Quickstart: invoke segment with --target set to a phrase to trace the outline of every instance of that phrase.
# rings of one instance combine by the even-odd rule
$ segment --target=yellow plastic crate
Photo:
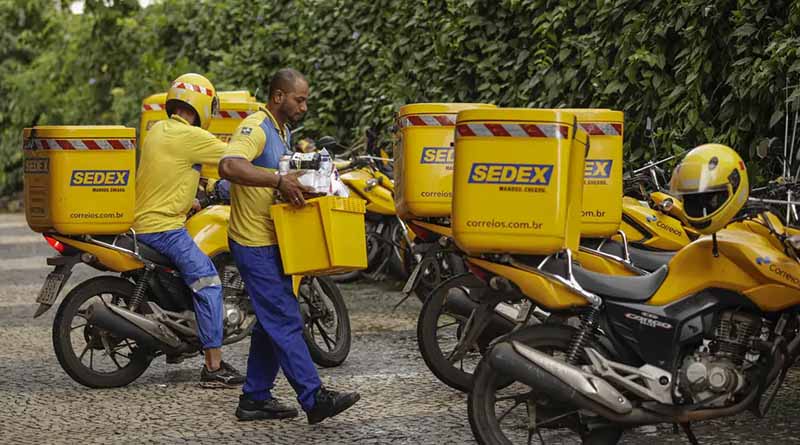
[[[456,133],[452,225],[455,241],[461,249],[471,254],[488,253],[504,253],[546,255],[565,249],[577,250],[579,243],[585,158],[589,137],[577,127],[574,114],[558,110],[514,109],[499,109],[468,110],[458,113]]]
[[[306,205],[299,209],[286,204],[273,205],[270,210],[274,223],[280,249],[285,274],[324,275],[367,268],[367,260],[364,217],[366,202],[360,199],[326,196],[308,200]]]
[[[135,129],[118,126],[42,126],[23,129],[24,171],[24,188],[26,219],[31,229],[38,232],[56,231],[63,234],[116,234],[126,232],[133,224],[135,200]]]
[[[493,105],[468,103],[421,103],[406,105],[400,108],[398,118],[401,136],[401,141],[394,154],[395,164],[395,203],[398,215],[403,219],[431,217],[449,217],[451,212],[454,132],[456,116],[459,111],[475,108],[497,108]]]
[[[212,118],[208,131],[212,133],[224,142],[228,142],[233,133],[244,118],[257,111],[264,104],[260,103],[247,91],[222,91],[218,92],[220,102],[220,112]],[[140,119],[139,141],[143,141],[149,130],[156,122],[167,119],[165,105],[167,93],[153,94],[142,101],[142,113]],[[219,179],[217,165],[202,165],[201,170],[201,176],[212,179]]]
[[[583,209],[581,231],[583,237],[604,238],[615,235],[620,228],[622,213],[623,177],[623,137],[624,117],[623,112],[605,109],[563,109],[576,115],[580,127],[591,137],[591,147],[586,160],[584,178]]]

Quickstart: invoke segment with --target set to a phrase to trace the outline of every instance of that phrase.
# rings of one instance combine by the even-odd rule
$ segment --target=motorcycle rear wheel
[[[533,393],[531,388],[517,381],[507,386],[509,378],[492,368],[488,360],[483,358],[478,366],[473,378],[473,387],[468,398],[468,413],[470,425],[477,442],[484,445],[527,443],[542,434],[545,442],[570,440],[564,435],[571,435],[585,445],[613,445],[620,441],[624,429],[611,425],[589,431],[581,421],[580,415],[575,408],[557,404]],[[522,329],[511,335],[508,340],[515,340],[541,351],[554,355],[565,355],[576,332],[574,328],[561,325],[538,325]],[[607,351],[595,341],[589,345],[608,357]],[[530,423],[531,417],[539,421],[532,430]],[[544,434],[556,434],[549,437]]]
[[[108,304],[116,304],[124,306],[134,292],[134,284],[120,277],[110,276],[99,276],[82,282],[70,291],[59,306],[53,324],[52,337],[55,354],[63,370],[75,381],[90,388],[110,388],[126,386],[141,376],[149,366],[152,359],[152,355],[136,345],[135,340],[118,338],[105,331],[90,324],[86,316],[86,309],[98,298],[102,298]],[[76,352],[76,343],[80,350]],[[80,346],[81,341],[86,345]]]

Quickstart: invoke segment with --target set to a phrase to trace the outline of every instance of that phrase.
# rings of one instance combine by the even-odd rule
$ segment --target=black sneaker
[[[206,388],[227,388],[242,385],[245,379],[234,367],[222,361],[219,369],[213,371],[209,371],[204,364],[201,373],[201,385]]]
[[[285,419],[297,417],[298,413],[297,409],[283,404],[274,398],[262,401],[256,401],[248,399],[243,394],[239,400],[239,404],[235,413],[236,417],[241,421],[247,421],[267,419]]]
[[[334,417],[354,405],[360,399],[360,395],[354,392],[350,393],[342,393],[326,389],[322,386],[315,395],[316,401],[314,408],[307,414],[307,419],[309,424],[316,424],[327,418]]]

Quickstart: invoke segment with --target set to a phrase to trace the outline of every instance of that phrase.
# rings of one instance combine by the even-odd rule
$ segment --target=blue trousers
[[[230,250],[244,282],[257,318],[257,322],[252,333],[246,379],[243,389],[245,396],[252,400],[267,400],[271,398],[275,379],[280,368],[296,392],[298,401],[306,413],[314,408],[316,391],[321,387],[320,379],[303,337],[303,322],[298,302],[293,294],[291,276],[284,275],[278,246],[256,247],[245,247],[229,239]]]
[[[137,235],[137,239],[167,257],[179,271],[184,281],[193,291],[193,300],[198,329],[198,336],[203,349],[221,348],[223,339],[223,307],[221,283],[216,269],[211,259],[200,250],[185,228],[170,231]]]

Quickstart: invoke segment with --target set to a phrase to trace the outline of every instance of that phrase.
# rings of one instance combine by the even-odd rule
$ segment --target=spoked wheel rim
[[[466,374],[473,374],[482,356],[478,344],[459,346],[470,321],[469,317],[451,311],[447,305],[447,297],[445,297],[436,321],[436,343],[443,357],[455,368]],[[457,286],[450,289],[449,292],[457,292],[469,296],[469,288],[462,286]]]
[[[121,338],[101,328],[90,323],[88,317],[89,309],[93,303],[102,301],[106,304],[126,307],[124,300],[121,296],[108,293],[100,293],[86,299],[74,313],[69,323],[69,343],[71,352],[80,364],[89,372],[99,375],[112,375],[122,372],[136,360],[135,355],[142,353],[135,340],[126,338]]]
[[[492,381],[492,385],[495,389],[487,398],[487,404],[494,406],[494,417],[488,419],[503,435],[510,444],[556,443],[581,443],[581,426],[578,411],[574,408],[557,405],[536,392],[528,386],[518,382],[505,386],[508,381],[501,381],[503,377],[495,372]],[[555,354],[557,358],[561,354]]]
[[[316,278],[311,278],[302,284],[299,291],[301,300],[307,307],[307,315],[304,321],[304,328],[312,341],[325,352],[334,353],[341,349],[342,340],[346,334],[344,325],[339,318],[333,302],[320,285]]]

